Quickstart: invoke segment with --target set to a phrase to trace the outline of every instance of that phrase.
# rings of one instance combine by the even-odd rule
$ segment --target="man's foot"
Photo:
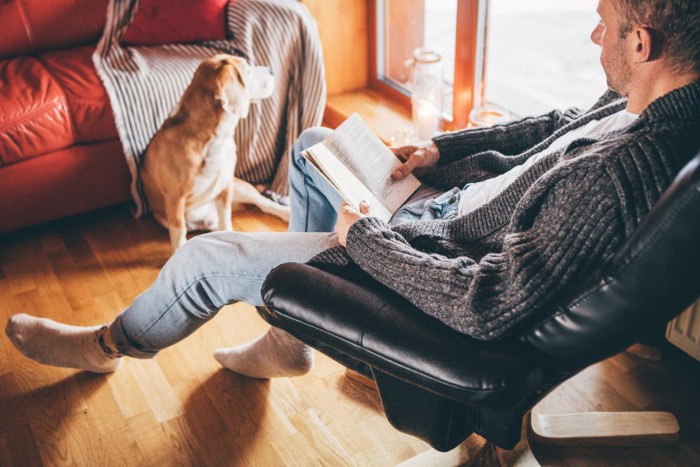
[[[35,361],[43,364],[84,370],[97,373],[106,373],[115,371],[121,364],[122,358],[115,358],[107,356],[96,338],[101,326],[89,327],[72,326],[59,323],[49,319],[32,317],[26,314],[18,314],[13,316],[8,320],[5,332],[15,347],[25,356]]]
[[[265,379],[275,377],[287,377],[303,375],[310,371],[314,362],[314,354],[312,349],[294,337],[278,328],[273,327],[265,334],[254,341],[239,347],[224,349],[219,349],[214,352],[214,357],[222,366],[240,374],[255,378]]]

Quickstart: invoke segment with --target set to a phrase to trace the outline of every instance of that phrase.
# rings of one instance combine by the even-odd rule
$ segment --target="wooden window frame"
[[[477,78],[482,68],[484,25],[484,7],[484,0],[457,0],[456,29],[454,67],[454,85],[452,115],[452,120],[445,122],[445,129],[449,130],[466,127],[469,121],[469,115],[474,105],[476,88],[481,88],[481,79]],[[368,11],[369,46],[369,77],[368,82],[370,87],[398,102],[403,106],[410,109],[410,97],[388,84],[378,76],[377,52],[379,44],[377,34],[377,0],[369,0]]]

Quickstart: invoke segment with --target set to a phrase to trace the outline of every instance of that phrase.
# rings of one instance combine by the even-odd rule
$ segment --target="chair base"
[[[398,465],[404,467],[433,466],[457,466],[470,465],[479,460],[486,460],[487,465],[498,465],[512,467],[533,467],[540,466],[530,447],[530,440],[539,444],[569,446],[615,446],[658,445],[673,444],[679,437],[679,424],[674,415],[667,412],[597,412],[547,415],[539,413],[536,405],[525,419],[521,440],[515,448],[509,451],[498,448],[475,433],[454,449],[444,453],[431,448]],[[376,390],[375,382],[351,370],[346,370],[346,376]]]
[[[534,455],[530,445],[531,441],[539,444],[569,446],[614,446],[659,445],[670,444],[677,440],[680,427],[675,417],[667,412],[607,412],[579,413],[560,415],[548,415],[538,414],[534,408],[525,422],[522,439],[514,449],[509,451],[497,448],[490,453],[489,464],[505,467],[537,467],[541,465]]]
[[[548,415],[539,414],[534,409],[530,415],[530,433],[532,440],[540,444],[557,445],[618,446],[651,445],[673,444],[678,438],[679,424],[673,414],[666,412],[601,412]]]

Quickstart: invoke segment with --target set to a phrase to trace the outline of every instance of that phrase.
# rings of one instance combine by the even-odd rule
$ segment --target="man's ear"
[[[633,29],[632,33],[635,40],[634,48],[634,57],[638,63],[648,62],[657,59],[660,55],[662,47],[662,38],[659,33],[650,27],[638,26]]]

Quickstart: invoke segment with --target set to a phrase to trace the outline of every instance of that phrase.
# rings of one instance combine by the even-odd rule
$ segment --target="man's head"
[[[601,61],[610,87],[623,95],[627,95],[640,68],[651,63],[662,64],[664,70],[672,74],[700,76],[700,0],[599,0],[598,13],[602,19],[591,35],[592,41],[601,47]]]

